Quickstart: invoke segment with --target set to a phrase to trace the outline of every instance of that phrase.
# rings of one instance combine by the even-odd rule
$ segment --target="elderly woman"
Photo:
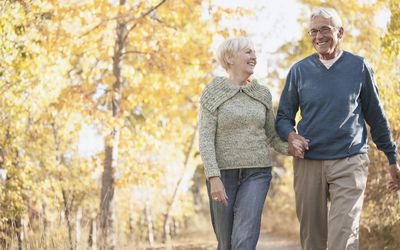
[[[246,38],[234,38],[221,43],[217,53],[218,61],[227,72],[229,77],[217,77],[204,89],[201,99],[199,138],[200,153],[204,164],[207,181],[207,187],[210,200],[211,219],[218,243],[218,250],[242,249],[246,250],[255,249],[259,238],[262,210],[272,177],[271,172],[272,160],[269,145],[282,154],[288,154],[288,146],[277,134],[274,127],[275,119],[270,91],[255,80],[250,81],[249,78],[253,73],[257,60],[252,42]],[[302,153],[300,144],[297,152]]]

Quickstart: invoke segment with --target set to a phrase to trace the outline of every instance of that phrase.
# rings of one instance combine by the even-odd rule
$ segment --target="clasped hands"
[[[308,146],[309,140],[299,135],[294,132],[290,132],[288,138],[288,150],[289,154],[296,158],[301,159],[305,158],[304,157],[304,152],[310,148]],[[389,183],[388,187],[390,191],[396,192],[400,190],[400,168],[398,164],[394,164],[389,165],[389,173],[392,179]]]
[[[309,149],[308,144],[309,140],[299,135],[294,132],[291,132],[288,137],[288,153],[294,157],[304,159],[304,152]],[[224,205],[227,206],[228,202],[228,197],[225,191],[224,185],[219,176],[214,176],[209,179],[210,183],[211,199]]]
[[[389,167],[389,173],[392,179],[389,183],[389,190],[393,192],[396,192],[400,190],[400,168],[398,164],[397,163],[395,164],[391,164]]]
[[[288,153],[294,157],[299,159],[303,159],[304,157],[304,152],[309,149],[308,142],[309,144],[309,140],[298,134],[294,132],[290,132],[288,136]]]

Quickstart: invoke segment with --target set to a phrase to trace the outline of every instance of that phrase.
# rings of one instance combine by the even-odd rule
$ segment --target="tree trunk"
[[[106,139],[104,169],[102,179],[102,183],[100,207],[100,249],[104,250],[113,249],[115,248],[115,228],[113,216],[114,216],[113,202],[114,194],[114,174],[117,164],[118,151],[119,131],[119,127],[114,127],[111,134]],[[113,95],[111,105],[112,116],[115,118],[119,115],[120,111],[121,93],[122,95],[121,86],[121,63],[123,51],[125,47],[125,43],[124,38],[127,32],[126,23],[123,16],[117,19],[116,34],[116,39],[114,48],[113,63],[113,74],[116,80],[112,87],[112,91]],[[120,0],[119,5],[121,6],[125,5],[125,0]]]
[[[29,218],[28,221],[23,220],[22,228],[24,237],[23,240],[23,244],[24,242],[25,248],[26,250],[30,250],[30,244],[28,240],[28,234],[29,222]]]
[[[68,201],[68,195],[66,190],[64,189],[62,189],[62,194],[64,205],[64,214],[67,224],[68,233],[69,245],[70,250],[72,250],[74,249],[73,234],[73,226],[71,220],[71,207]]]
[[[150,246],[154,246],[154,235],[153,224],[152,211],[150,206],[148,202],[146,202],[145,207],[145,213],[147,225],[148,237],[148,241]]]
[[[178,197],[179,192],[182,187],[182,181],[187,171],[188,171],[189,161],[190,156],[193,149],[194,144],[198,126],[198,124],[196,124],[196,125],[193,129],[193,133],[190,141],[189,144],[188,150],[186,152],[184,164],[184,170],[182,174],[179,178],[175,187],[172,195],[170,199],[167,203],[167,207],[166,212],[164,215],[164,221],[163,225],[164,233],[164,241],[168,247],[169,243],[170,245],[171,237],[170,227],[171,221],[171,216],[173,207]]]
[[[18,243],[18,250],[22,250],[23,248],[23,240],[24,236],[23,231],[23,221],[21,216],[18,216],[15,220],[15,224],[17,237]]]
[[[135,228],[137,227],[136,222],[137,224],[137,215],[135,209],[134,211],[133,203],[134,202],[130,201],[129,207],[130,212],[129,213],[129,238],[130,242],[134,242],[138,239],[137,238],[135,234]]]
[[[80,245],[81,235],[81,226],[82,212],[82,208],[80,207],[79,206],[76,213],[75,228],[75,235],[76,235],[74,244],[75,244],[76,249],[81,249]]]
[[[48,249],[48,227],[47,214],[46,205],[47,205],[45,201],[43,201],[42,204],[42,214],[41,212],[42,218],[41,217],[42,223],[43,230],[42,233],[42,240],[45,249]]]
[[[97,230],[96,232],[97,227],[96,223],[96,219],[91,219],[90,224],[89,234],[88,241],[89,249],[91,248],[93,250],[97,250]]]
[[[114,235],[113,224],[113,218],[112,213],[114,212],[112,203],[114,194],[114,171],[112,165],[112,158],[113,146],[106,146],[105,151],[105,161],[103,174],[102,179],[101,198],[100,205],[101,209],[100,214],[100,249],[104,250],[113,249],[115,247],[113,239]]]

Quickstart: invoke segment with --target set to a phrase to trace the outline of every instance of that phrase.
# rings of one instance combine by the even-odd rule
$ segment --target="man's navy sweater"
[[[326,160],[339,159],[361,153],[366,153],[368,148],[367,139],[367,130],[364,120],[370,126],[372,138],[377,147],[385,153],[391,165],[396,163],[396,146],[392,139],[388,122],[380,101],[372,69],[363,58],[346,51],[341,56],[328,70],[320,61],[316,53],[300,61],[293,66],[287,76],[286,83],[281,96],[277,114],[276,125],[277,132],[282,138],[287,140],[290,132],[294,131],[296,113],[300,107],[301,119],[297,126],[298,134],[310,140],[309,150],[305,152],[305,159]]]

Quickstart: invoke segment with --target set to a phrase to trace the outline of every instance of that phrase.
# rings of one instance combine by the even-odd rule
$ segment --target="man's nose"
[[[316,35],[316,39],[317,38],[323,37],[323,36],[320,30],[318,30]]]

